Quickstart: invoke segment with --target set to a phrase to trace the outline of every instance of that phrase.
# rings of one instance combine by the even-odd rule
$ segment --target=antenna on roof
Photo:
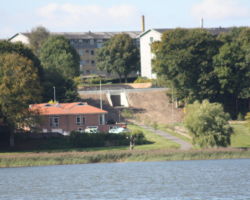
[[[204,20],[202,16],[201,21],[201,28],[204,28]]]

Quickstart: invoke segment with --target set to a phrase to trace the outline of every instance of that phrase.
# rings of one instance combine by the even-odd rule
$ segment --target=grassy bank
[[[199,150],[185,151],[171,150],[135,150],[131,151],[127,150],[116,151],[112,151],[86,152],[69,152],[47,153],[4,153],[0,154],[0,167],[12,167],[35,166],[55,165],[74,164],[98,163],[100,162],[120,162],[143,161],[161,161],[184,160],[194,160],[217,159],[222,159],[245,158],[250,158],[250,150],[234,149],[211,149],[207,150]]]

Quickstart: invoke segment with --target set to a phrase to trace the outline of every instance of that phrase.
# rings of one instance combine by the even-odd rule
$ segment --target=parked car
[[[126,132],[130,132],[129,131],[127,128],[119,127],[114,127],[110,129],[109,132],[109,133],[113,133],[117,134]]]
[[[83,131],[86,133],[98,133],[98,128],[96,127],[88,127]]]

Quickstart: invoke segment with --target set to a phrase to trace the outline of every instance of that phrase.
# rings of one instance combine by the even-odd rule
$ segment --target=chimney
[[[204,28],[204,21],[202,17],[201,20],[201,28]]]
[[[145,18],[143,14],[142,16],[142,32],[146,31],[145,30]]]

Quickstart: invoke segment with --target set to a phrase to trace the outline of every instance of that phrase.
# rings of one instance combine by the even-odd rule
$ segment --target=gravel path
[[[183,140],[168,133],[164,131],[159,130],[155,130],[151,127],[143,125],[136,124],[139,126],[152,132],[154,132],[154,133],[166,138],[167,139],[172,141],[178,144],[180,144],[181,147],[179,148],[182,150],[188,150],[192,148],[192,145],[189,143]]]

